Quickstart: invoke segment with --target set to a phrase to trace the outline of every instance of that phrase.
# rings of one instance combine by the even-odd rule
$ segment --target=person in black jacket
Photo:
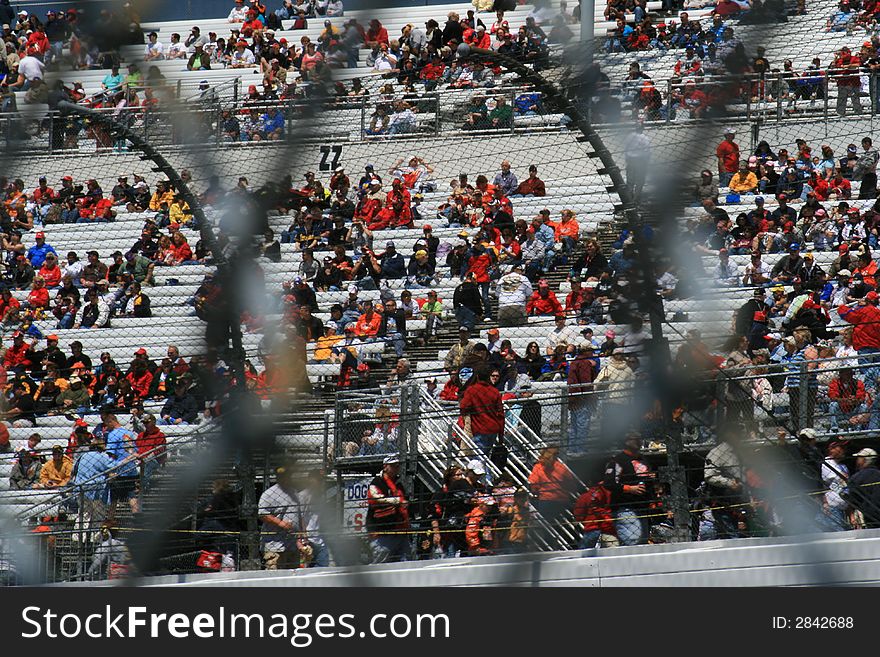
[[[390,299],[384,303],[384,310],[379,329],[378,336],[393,344],[397,358],[402,358],[406,340],[406,319],[405,312],[397,307],[395,299]]]
[[[443,45],[448,45],[450,41],[454,39],[459,45],[463,40],[463,31],[458,14],[455,12],[450,12],[448,15],[448,19],[444,26],[441,38]]]
[[[856,472],[849,480],[844,496],[854,509],[863,513],[866,528],[875,528],[880,527],[880,471],[877,467],[878,452],[871,448],[864,448],[854,454],[856,461]]]
[[[176,382],[174,389],[174,396],[168,398],[161,410],[161,416],[156,425],[169,425],[194,424],[198,414],[198,406],[195,397],[188,392],[190,378],[185,375]]]
[[[460,325],[467,327],[469,331],[473,331],[479,317],[483,317],[483,309],[482,298],[473,273],[469,273],[461,284],[455,289],[453,297],[453,307],[455,311],[456,318]]]
[[[655,485],[656,473],[651,471],[650,465],[644,461],[640,453],[642,439],[638,433],[630,433],[624,438],[624,450],[613,457],[606,467],[603,485],[611,492],[611,504],[620,545],[633,545],[645,543],[648,539],[649,523],[646,517],[651,500],[655,498]]]
[[[756,288],[753,293],[753,297],[737,310],[735,321],[735,335],[749,335],[756,312],[760,312],[769,313],[770,308],[764,300],[765,292],[763,288]]]

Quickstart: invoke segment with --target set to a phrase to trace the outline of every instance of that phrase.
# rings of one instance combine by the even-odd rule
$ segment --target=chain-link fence
[[[480,12],[455,41],[412,24],[437,17],[431,7],[331,17],[331,26],[286,30],[286,18],[220,43],[230,26],[225,16],[191,28],[147,21],[122,45],[68,16],[59,54],[46,55],[48,84],[8,89],[0,119],[5,148],[2,221],[6,292],[2,295],[7,452],[2,459],[5,564],[10,582],[62,581],[181,572],[287,568],[857,529],[878,524],[872,476],[878,415],[873,336],[876,157],[870,138],[877,104],[873,69],[851,72],[831,36],[803,53],[768,48],[756,56],[794,59],[792,66],[747,61],[762,29],[728,19],[712,34],[683,22],[636,49],[612,35],[594,66],[582,50],[562,48],[570,22],[539,4],[493,19]],[[804,31],[809,20],[794,16],[786,29]],[[823,66],[798,70],[815,51]]]

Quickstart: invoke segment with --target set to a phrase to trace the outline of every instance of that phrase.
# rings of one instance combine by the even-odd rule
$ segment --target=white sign
[[[357,476],[343,480],[343,523],[346,530],[359,532],[364,531],[368,506],[367,502],[369,485],[373,478],[372,476]]]

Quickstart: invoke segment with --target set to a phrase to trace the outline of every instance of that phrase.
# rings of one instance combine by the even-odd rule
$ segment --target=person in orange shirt
[[[878,269],[877,263],[871,257],[870,251],[866,250],[858,256],[858,266],[853,271],[854,274],[861,274],[866,285],[872,287],[877,288],[876,278]]]
[[[465,537],[470,555],[482,555],[494,553],[498,546],[496,527],[496,500],[490,495],[482,495],[475,498],[474,508],[465,515]]]
[[[549,522],[555,522],[570,504],[572,494],[578,486],[578,481],[569,468],[558,459],[558,447],[546,447],[541,452],[529,476],[528,480],[532,493],[538,498],[534,506],[542,516]]]
[[[360,316],[355,324],[354,331],[357,336],[363,338],[372,338],[377,335],[381,322],[382,316],[378,313],[376,313],[372,304],[368,303],[365,308],[365,312]]]
[[[579,236],[579,225],[572,210],[566,209],[561,212],[561,222],[554,226],[554,234],[557,241],[563,243],[563,249],[565,253],[572,253],[577,243]]]

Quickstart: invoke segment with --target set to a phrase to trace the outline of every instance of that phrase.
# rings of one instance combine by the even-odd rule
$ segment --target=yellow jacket
[[[156,191],[151,198],[149,205],[149,209],[153,211],[160,211],[162,203],[166,203],[170,209],[175,196],[170,190],[161,195]]]
[[[51,486],[53,487],[66,485],[71,478],[73,466],[72,460],[65,455],[60,466],[56,467],[54,459],[50,459],[47,463],[43,465],[40,472],[39,481],[40,486],[44,487]]]
[[[729,184],[729,189],[734,192],[741,193],[755,191],[758,185],[758,181],[756,176],[753,172],[749,171],[744,177],[738,172],[734,175]]]
[[[169,205],[169,219],[172,223],[183,224],[187,224],[191,219],[190,209],[187,203],[181,200],[182,201],[175,201]]]

